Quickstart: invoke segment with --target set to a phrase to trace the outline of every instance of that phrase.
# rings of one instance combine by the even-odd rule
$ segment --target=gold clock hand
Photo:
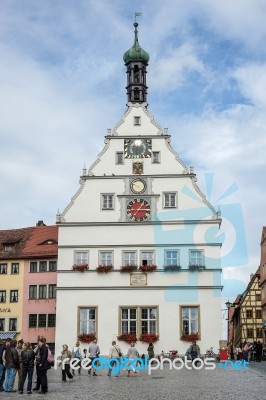
[[[132,215],[134,216],[139,212],[144,204],[143,202],[140,207],[139,207],[137,211],[136,209],[136,212]]]

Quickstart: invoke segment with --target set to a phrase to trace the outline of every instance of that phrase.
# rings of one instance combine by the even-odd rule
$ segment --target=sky
[[[1,0],[0,5],[0,221],[0,230],[34,226],[39,219],[48,224],[54,224],[57,210],[63,211],[79,187],[79,180],[84,164],[89,168],[103,147],[106,130],[115,126],[126,110],[126,75],[122,55],[133,43],[134,12],[139,11],[143,13],[139,19],[139,43],[150,55],[147,78],[149,111],[162,128],[167,127],[172,137],[172,145],[186,164],[194,166],[199,186],[213,205],[225,212],[221,232],[224,236],[223,258],[235,247],[235,255],[224,267],[224,278],[231,281],[223,295],[232,298],[248,284],[250,273],[255,273],[260,261],[260,243],[262,228],[265,224],[266,184],[265,176],[266,124],[266,0],[136,0],[129,2],[118,0],[44,0]]]

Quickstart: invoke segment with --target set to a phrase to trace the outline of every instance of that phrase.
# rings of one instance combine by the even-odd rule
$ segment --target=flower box
[[[113,270],[113,265],[99,265],[96,269],[97,272],[102,273],[106,273],[112,270]]]
[[[79,271],[83,272],[87,270],[88,270],[89,267],[88,264],[75,264],[72,266],[72,270],[77,271]]]
[[[143,272],[146,272],[153,271],[157,270],[157,265],[142,265],[138,268]]]
[[[95,333],[86,333],[88,334],[83,333],[83,334],[78,335],[78,340],[81,342],[85,343],[89,343],[96,339],[96,337]]]
[[[116,337],[120,341],[125,341],[127,343],[137,342],[137,339],[136,334],[130,333],[126,333],[128,334],[122,334]]]
[[[159,335],[149,333],[145,333],[140,335],[139,340],[142,342],[149,343],[153,343],[159,340]]]
[[[195,341],[200,340],[200,337],[198,333],[194,333],[192,334],[185,334],[181,336],[181,340],[184,341],[191,342],[195,340]]]
[[[181,270],[182,267],[179,265],[164,265],[163,268],[164,266],[164,270],[168,272],[168,271],[173,272],[173,271],[177,271]]]
[[[190,263],[188,267],[190,271],[191,270],[194,271],[198,270],[202,270],[206,268],[204,265],[191,264]]]
[[[132,272],[137,270],[138,269],[137,265],[123,265],[125,266],[121,266],[120,271],[121,272]]]

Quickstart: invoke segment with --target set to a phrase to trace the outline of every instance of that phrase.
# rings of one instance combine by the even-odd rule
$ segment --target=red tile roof
[[[0,260],[11,259],[22,259],[22,253],[27,241],[31,235],[34,228],[30,227],[26,228],[7,230],[0,230]],[[7,246],[10,246],[10,248],[6,249]]]
[[[38,226],[33,229],[32,234],[23,250],[23,258],[34,258],[53,257],[53,258],[57,257],[58,251],[58,226]]]

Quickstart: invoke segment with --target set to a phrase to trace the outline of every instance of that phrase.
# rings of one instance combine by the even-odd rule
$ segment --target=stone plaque
[[[143,273],[131,273],[130,276],[130,285],[137,286],[142,286],[147,285],[147,274]]]

